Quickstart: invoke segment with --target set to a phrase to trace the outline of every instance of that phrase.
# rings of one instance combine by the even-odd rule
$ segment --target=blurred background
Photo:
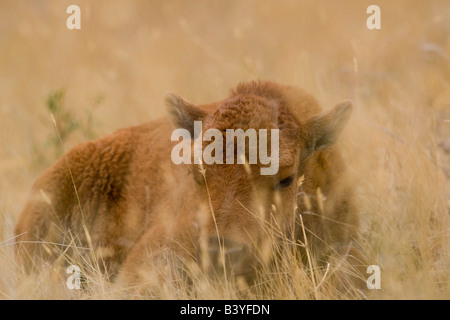
[[[341,141],[350,170],[356,177],[367,252],[386,272],[382,297],[390,298],[419,297],[449,297],[449,252],[448,232],[450,156],[450,2],[446,0],[419,1],[345,0],[221,1],[67,0],[1,0],[0,6],[0,219],[0,259],[0,297],[17,297],[16,284],[3,275],[14,270],[9,242],[13,234],[13,227],[34,179],[63,153],[78,143],[99,137],[120,128],[141,123],[165,115],[163,100],[165,92],[172,91],[195,103],[205,103],[224,98],[230,89],[243,80],[264,79],[301,87],[313,94],[326,110],[342,99],[352,99],[356,110]],[[369,30],[366,26],[367,6],[377,4],[381,10],[381,30]],[[74,3],[81,8],[81,30],[68,30],[66,8]],[[60,143],[50,114],[54,114],[63,144]]]

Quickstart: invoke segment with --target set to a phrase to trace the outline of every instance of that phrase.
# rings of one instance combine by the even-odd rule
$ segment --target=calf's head
[[[173,94],[167,94],[166,103],[175,127],[184,129],[191,135],[189,164],[192,180],[208,209],[206,214],[199,215],[200,234],[198,248],[198,254],[203,266],[208,266],[208,270],[214,274],[227,273],[252,278],[258,265],[270,257],[270,249],[275,239],[273,235],[291,235],[294,225],[297,189],[297,181],[305,172],[305,163],[310,155],[323,148],[333,145],[347,121],[351,112],[351,104],[347,102],[340,103],[331,110],[302,120],[282,98],[278,99],[256,94],[236,94],[217,104],[217,108],[210,113],[192,104]]]

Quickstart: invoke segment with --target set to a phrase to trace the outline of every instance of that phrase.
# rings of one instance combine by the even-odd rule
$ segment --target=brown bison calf
[[[350,102],[342,102],[328,112],[322,112],[316,100],[302,90],[269,82],[254,82],[239,84],[225,100],[207,105],[196,106],[173,94],[167,94],[166,103],[172,121],[163,119],[120,130],[106,137],[77,146],[41,175],[32,188],[32,194],[23,211],[16,227],[16,233],[19,237],[18,254],[24,265],[32,269],[38,260],[54,261],[63,255],[69,257],[75,253],[95,258],[104,272],[125,282],[135,284],[143,283],[147,269],[161,269],[194,262],[210,275],[225,274],[254,279],[258,267],[274,258],[273,249],[281,239],[291,239],[291,243],[304,244],[306,240],[312,256],[325,262],[332,252],[349,252],[352,241],[356,238],[358,218],[352,204],[351,187],[344,180],[345,167],[339,152],[334,145],[352,110]],[[194,121],[202,121],[202,134],[213,127],[223,133],[224,145],[229,145],[224,132],[229,129],[278,129],[279,149],[276,174],[262,175],[260,169],[268,165],[260,162],[248,163],[249,149],[245,152],[246,164],[209,163],[194,160],[190,163],[174,164],[171,157],[175,146],[183,142],[170,140],[175,128],[185,128],[193,137],[184,151],[192,149],[191,156],[195,154],[195,142]],[[200,142],[201,152],[211,143],[204,139]]]

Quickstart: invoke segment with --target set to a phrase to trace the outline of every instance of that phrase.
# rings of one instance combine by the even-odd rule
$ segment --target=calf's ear
[[[165,103],[172,121],[177,128],[182,128],[187,129],[190,133],[192,138],[194,136],[194,121],[202,121],[208,114],[206,111],[194,105],[175,94],[171,93],[167,93],[165,97]]]
[[[306,124],[306,147],[302,153],[302,157],[305,158],[315,151],[331,146],[336,142],[339,136],[345,127],[349,119],[352,112],[352,105],[350,101],[344,101],[339,103],[329,111],[324,112],[308,120]]]

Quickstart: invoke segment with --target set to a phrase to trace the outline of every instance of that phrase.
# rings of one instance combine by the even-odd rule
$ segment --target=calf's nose
[[[208,241],[207,253],[209,257],[209,261],[214,273],[217,275],[221,275],[226,271],[228,275],[231,273],[237,275],[247,273],[251,267],[251,264],[249,260],[250,252],[248,245],[225,238],[210,237]]]

